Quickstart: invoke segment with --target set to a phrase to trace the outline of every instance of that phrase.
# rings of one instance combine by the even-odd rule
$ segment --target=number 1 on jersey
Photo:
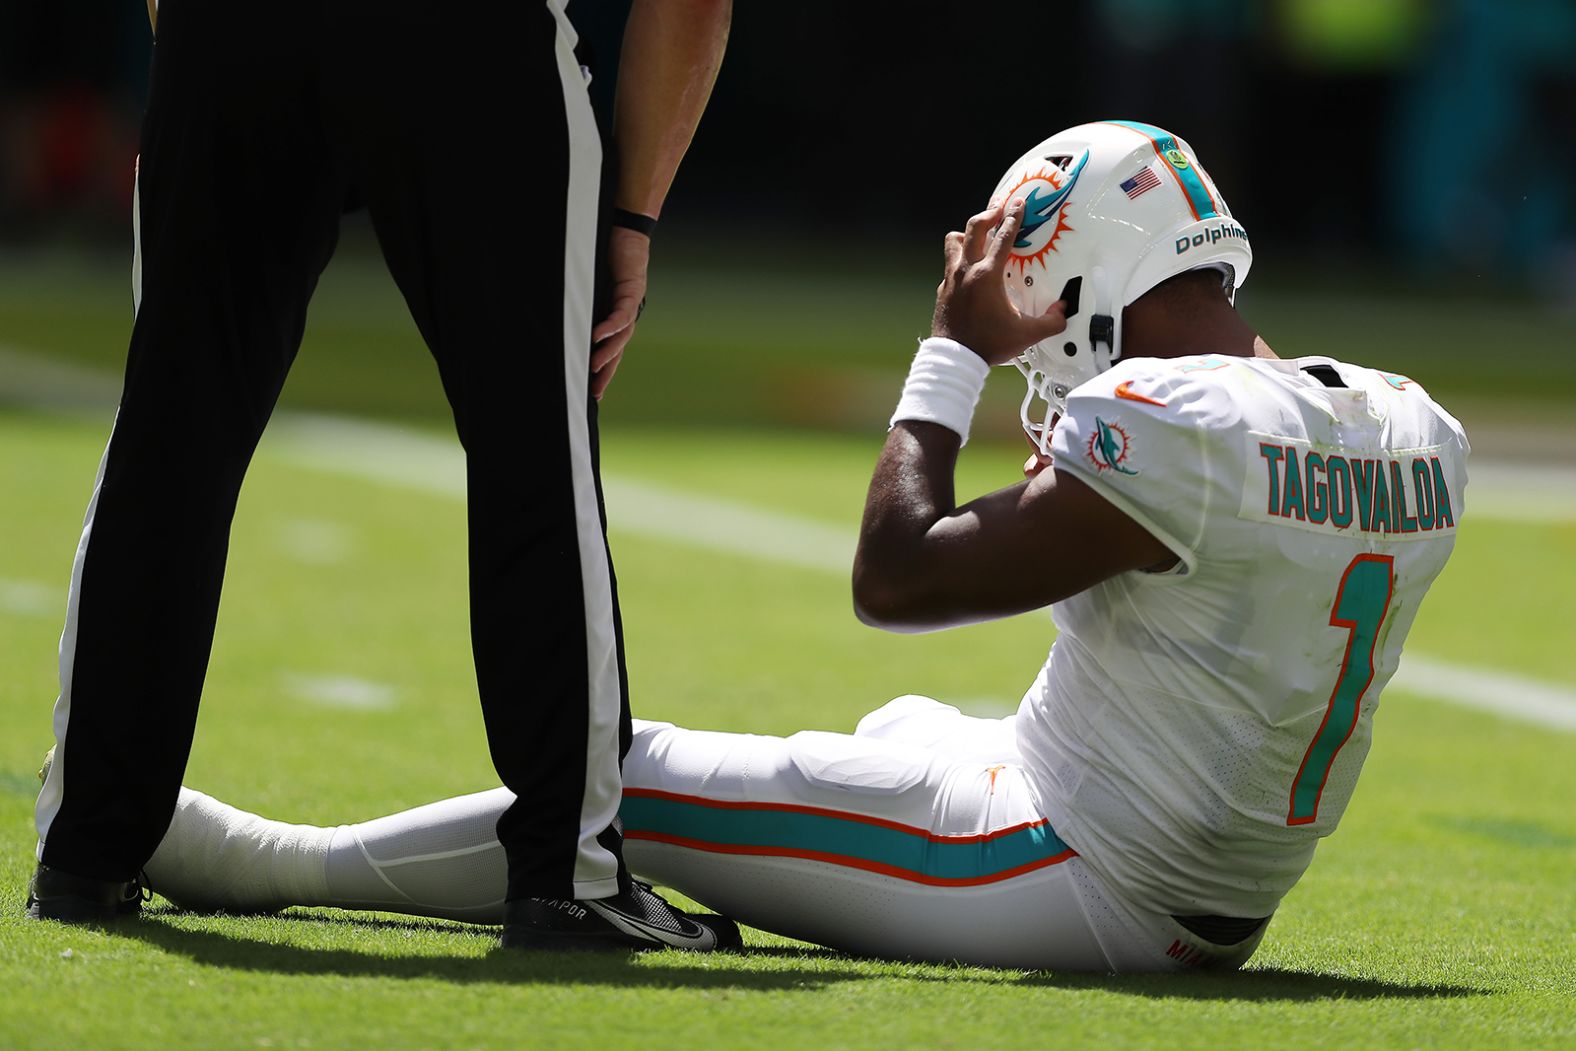
[[[1334,760],[1356,727],[1361,701],[1374,675],[1373,659],[1378,636],[1389,607],[1393,586],[1393,555],[1364,554],[1356,556],[1347,567],[1338,588],[1330,617],[1330,626],[1347,629],[1349,633],[1341,670],[1327,705],[1323,721],[1308,748],[1291,789],[1287,825],[1309,824],[1316,820],[1319,801]]]

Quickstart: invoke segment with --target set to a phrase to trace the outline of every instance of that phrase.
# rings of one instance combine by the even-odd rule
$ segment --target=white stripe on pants
[[[53,761],[35,807],[35,826],[39,837],[35,857],[41,861],[48,831],[62,803],[67,755],[65,744],[71,706],[71,688],[76,656],[78,623],[83,570],[109,454],[108,442],[98,468],[73,564],[68,593],[66,618],[59,644],[59,691],[52,715],[52,728],[56,743]],[[142,295],[142,271],[139,162],[134,162],[134,189],[132,213],[134,248],[132,267],[133,319],[140,307]]]
[[[575,897],[596,899],[617,893],[617,859],[596,840],[615,820],[623,787],[619,767],[619,730],[622,708],[610,571],[591,461],[589,426],[585,411],[588,395],[598,196],[602,150],[581,67],[573,53],[577,37],[558,4],[549,2],[559,26],[555,52],[563,88],[569,140],[569,176],[565,231],[564,334],[566,401],[585,616],[588,696],[585,784],[580,816],[580,836],[574,871]]]

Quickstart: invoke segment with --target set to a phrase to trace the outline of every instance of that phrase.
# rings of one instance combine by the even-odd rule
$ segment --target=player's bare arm
[[[921,420],[902,420],[890,432],[869,488],[853,576],[855,608],[862,621],[894,631],[924,631],[1024,612],[1075,594],[1121,572],[1173,564],[1174,556],[1142,527],[1068,473],[1049,469],[1024,482],[958,506],[954,494],[954,471],[963,436],[947,426]],[[1024,315],[1009,301],[1003,277],[1022,219],[1021,201],[974,215],[964,231],[947,234],[945,275],[939,288],[932,335],[966,346],[988,365],[1004,364],[1033,344],[1060,332],[1067,324],[1059,301],[1039,317]],[[1047,561],[1042,554],[1052,536],[1058,549],[1081,552],[1077,559]]]
[[[637,216],[657,218],[707,103],[721,63],[731,22],[732,0],[635,0],[628,20],[622,49],[613,130],[619,165],[614,206]],[[610,236],[608,260],[613,285],[610,314],[593,329],[592,394],[600,399],[610,383],[632,333],[646,292],[650,245],[648,233],[615,224]]]

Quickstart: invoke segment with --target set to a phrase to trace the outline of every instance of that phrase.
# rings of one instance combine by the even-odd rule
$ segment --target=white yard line
[[[1505,717],[1569,732],[1576,731],[1576,690],[1496,670],[1440,660],[1407,650],[1404,654],[1399,668],[1390,685],[1390,689],[1493,713]]]
[[[343,563],[351,554],[355,545],[353,531],[341,523],[328,520],[311,518],[289,518],[277,524],[275,538],[281,550],[296,561],[309,565],[325,566]]]
[[[851,532],[807,518],[609,475],[604,478],[611,527],[698,548],[842,575],[849,572],[854,545]],[[331,417],[294,415],[277,421],[264,448],[267,454],[302,467],[368,479],[455,498],[464,497],[464,460],[457,444],[421,432],[375,423]],[[1576,690],[1491,669],[1443,661],[1408,651],[1392,684],[1394,690],[1490,712],[1516,720],[1568,731],[1576,730]]]
[[[66,588],[62,585],[52,587],[36,581],[8,579],[0,579],[0,613],[29,617],[56,618],[64,616]]]
[[[612,528],[698,548],[838,575],[848,574],[855,545],[851,528],[614,475],[604,475],[609,521]],[[277,413],[259,454],[297,466],[463,500],[466,489],[463,454],[456,441],[415,429],[351,418],[299,413]],[[1576,690],[1493,669],[1449,662],[1409,652],[1392,684],[1396,690],[1564,731],[1576,731]],[[1474,460],[1470,490],[1470,517],[1519,521],[1576,522],[1576,469],[1553,465],[1530,467]],[[64,408],[75,378],[103,392],[103,375],[0,348],[0,400]],[[39,596],[28,587],[23,605],[32,606]]]
[[[396,707],[397,692],[392,686],[347,675],[288,673],[282,677],[282,686],[287,694],[324,707],[362,711],[385,711]]]
[[[828,524],[611,474],[603,476],[610,527],[690,546],[846,575],[851,567],[854,547],[852,533]],[[464,455],[457,442],[412,429],[359,420],[307,414],[280,414],[270,427],[259,454],[316,470],[362,478],[439,495],[464,498],[466,488]]]
[[[280,412],[270,425],[269,436],[296,445],[313,442],[326,470],[336,462],[348,473],[396,484],[463,496],[465,482],[458,444],[424,431],[341,417]],[[1576,466],[1557,464],[1525,464],[1474,457],[1467,497],[1469,519],[1526,522],[1576,522]],[[119,398],[120,376],[0,344],[0,408],[12,403],[67,414],[88,414],[109,424],[108,410]],[[767,539],[784,542],[782,561],[808,568],[833,568],[828,552],[837,551],[839,573],[847,566],[852,541],[830,542],[825,523],[800,520],[792,537],[772,533]],[[755,518],[754,509],[721,502],[712,507],[706,498],[682,493],[682,499],[720,514],[714,529],[691,519],[673,539],[685,539],[694,529],[718,535],[734,527],[771,529],[771,523]],[[607,488],[620,487],[633,498],[659,500],[673,491],[628,479],[615,479]],[[714,535],[716,549],[747,552],[732,536]],[[665,524],[659,521],[646,531],[660,535]],[[638,524],[625,522],[624,528],[639,529]]]
[[[1550,464],[1527,465],[1473,458],[1469,463],[1469,479],[1466,494],[1469,518],[1521,522],[1576,523],[1576,468]]]

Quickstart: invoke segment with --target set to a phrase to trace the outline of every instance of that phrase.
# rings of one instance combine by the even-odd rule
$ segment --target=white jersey
[[[1137,905],[1177,915],[1268,916],[1310,863],[1317,840],[1333,831],[1346,807],[1370,744],[1372,718],[1422,599],[1450,554],[1463,509],[1468,444],[1461,426],[1409,378],[1317,357],[1285,361],[1209,356],[1125,361],[1073,391],[1052,438],[1055,467],[1079,478],[1146,528],[1181,559],[1174,571],[1125,573],[1053,606],[1059,637],[1019,712],[1019,745],[1046,795],[1045,809],[1059,835]]]

